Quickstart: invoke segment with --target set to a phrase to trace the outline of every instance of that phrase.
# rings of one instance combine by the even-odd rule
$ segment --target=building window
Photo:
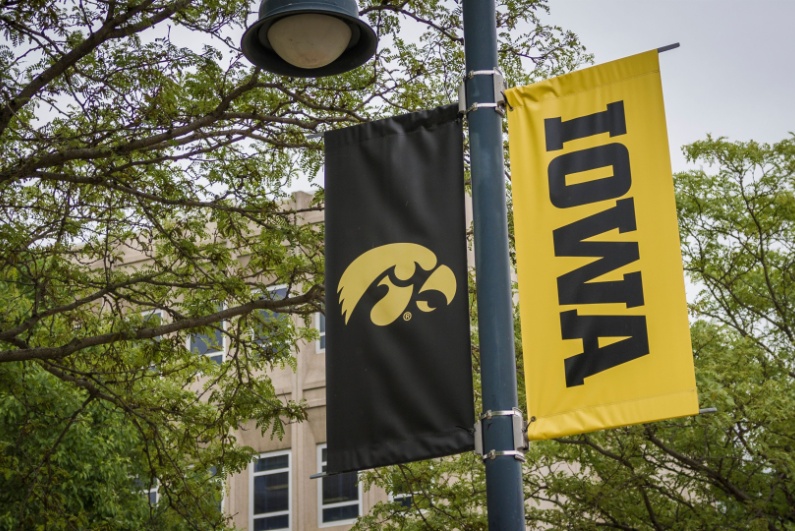
[[[189,349],[197,354],[207,356],[212,360],[220,364],[224,359],[224,336],[223,332],[224,322],[213,325],[210,331],[206,333],[202,332],[198,332],[190,334],[189,339]],[[217,310],[221,310],[220,306]]]
[[[319,333],[319,337],[316,346],[316,351],[319,353],[325,351],[326,345],[326,324],[325,315],[319,311],[316,315],[316,326]]]
[[[146,491],[146,495],[149,501],[149,505],[156,505],[159,499],[158,486],[156,482],[151,488]]]
[[[283,353],[290,349],[290,344],[288,340],[288,335],[278,328],[283,325],[289,318],[288,314],[281,313],[266,309],[259,309],[254,312],[253,329],[254,339],[267,355],[274,356]],[[287,286],[279,286],[271,288],[265,293],[261,295],[261,299],[274,300],[278,300],[285,299],[288,294]]]
[[[218,469],[214,466],[211,466],[209,470],[211,481],[215,483],[218,487],[218,491],[216,494],[216,502],[215,507],[219,513],[223,513],[224,502],[225,498],[225,490],[224,479],[222,475],[218,473]]]
[[[161,326],[163,323],[163,315],[161,310],[157,309],[158,310],[149,310],[145,311],[141,314],[142,318],[142,323],[143,327],[148,328],[155,328]],[[159,340],[161,336],[156,336],[155,339]]]
[[[160,371],[155,360],[160,358],[158,344],[164,337],[159,335],[152,338],[153,344],[142,344],[142,353],[148,358],[148,369],[156,374]],[[151,329],[159,327],[164,323],[163,312],[158,309],[144,311],[140,314],[141,320],[141,327],[145,329]]]
[[[322,477],[319,486],[319,518],[321,526],[335,525],[353,523],[361,512],[360,502],[361,494],[356,472],[351,472]],[[327,463],[327,450],[326,445],[318,446],[319,472],[325,472]]]
[[[156,478],[145,482],[142,478],[138,477],[133,480],[137,490],[147,499],[150,506],[153,506],[157,504],[159,500],[159,484]]]
[[[428,470],[422,470],[415,473],[410,469],[400,465],[391,471],[391,477],[389,493],[389,501],[397,505],[404,510],[411,509],[425,510],[432,506],[432,501],[429,494],[434,491],[433,463],[431,463]]]
[[[397,504],[404,509],[411,509],[413,502],[413,493],[409,492],[402,492],[398,490],[389,496],[390,501]]]
[[[288,451],[265,454],[258,457],[251,465],[250,505],[251,509],[251,530],[256,531],[264,531],[290,529],[290,453]]]

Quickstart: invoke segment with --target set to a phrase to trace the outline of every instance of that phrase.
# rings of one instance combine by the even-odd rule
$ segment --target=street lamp
[[[241,44],[243,53],[253,64],[273,73],[296,77],[320,77],[338,74],[351,70],[363,64],[375,54],[378,40],[373,29],[359,18],[356,0],[262,0],[259,10],[259,19],[245,31]]]
[[[479,422],[486,473],[488,527],[495,531],[525,531],[522,480],[523,443],[518,406],[510,268],[509,259],[501,115],[497,63],[496,15],[495,0],[463,0],[464,37],[467,74],[465,80],[467,118],[469,127],[477,297],[481,360],[481,381],[484,413]],[[318,77],[341,73],[361,65],[374,54],[377,40],[372,29],[359,19],[355,0],[262,0],[259,20],[245,32],[242,43],[243,52],[254,64],[274,73],[302,77]],[[346,41],[347,45],[338,57],[334,56]]]

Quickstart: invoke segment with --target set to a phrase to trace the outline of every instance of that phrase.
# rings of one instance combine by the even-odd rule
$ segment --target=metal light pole
[[[497,65],[496,13],[494,0],[463,0],[463,8],[466,67],[466,88],[470,145],[478,318],[478,328],[480,339],[482,391],[484,415],[481,428],[487,487],[487,504],[489,529],[503,531],[524,530],[524,500],[522,484],[522,457],[516,446],[515,427],[516,417],[510,414],[518,405],[510,268],[509,261],[502,133],[502,118],[493,107],[499,96],[494,78]]]
[[[466,65],[465,94],[470,141],[478,316],[480,341],[482,392],[484,413],[476,428],[481,437],[476,442],[484,457],[487,487],[487,505],[489,528],[494,531],[516,531],[525,529],[522,469],[524,439],[518,407],[510,270],[509,263],[502,135],[502,116],[497,112],[501,78],[497,71],[496,13],[494,0],[463,0],[464,33]],[[317,77],[342,73],[364,63],[375,51],[377,39],[373,30],[359,19],[355,0],[262,0],[258,21],[248,28],[242,40],[243,53],[256,65],[279,74],[304,77]],[[305,31],[310,24],[313,31]]]

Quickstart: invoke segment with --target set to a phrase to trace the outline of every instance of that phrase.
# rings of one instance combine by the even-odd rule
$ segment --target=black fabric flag
[[[325,133],[326,325],[327,423],[328,473],[364,469],[453,454],[473,449],[472,427],[474,420],[467,286],[462,129],[455,104]]]

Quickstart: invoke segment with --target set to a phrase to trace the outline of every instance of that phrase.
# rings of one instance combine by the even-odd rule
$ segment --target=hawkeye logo
[[[376,326],[387,326],[402,316],[404,320],[411,320],[411,314],[407,310],[414,296],[415,284],[409,282],[418,272],[416,267],[429,274],[417,292],[418,296],[433,291],[441,293],[449,306],[456,292],[456,279],[451,269],[445,265],[437,265],[438,260],[434,253],[421,245],[406,243],[394,243],[372,249],[362,254],[349,265],[342,276],[337,289],[342,314],[347,324],[354,310],[371,285],[380,279],[377,285],[387,287],[387,292],[373,307],[370,313],[370,319]],[[424,299],[415,302],[418,309],[424,312],[430,312],[437,309]]]

